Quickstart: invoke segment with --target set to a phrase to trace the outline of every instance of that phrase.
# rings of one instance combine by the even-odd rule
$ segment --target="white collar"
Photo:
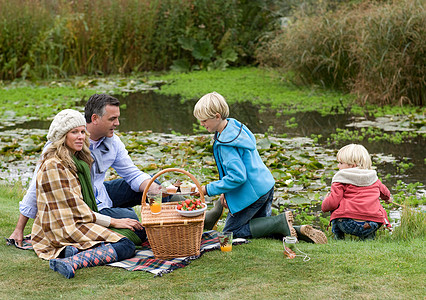
[[[336,182],[355,185],[356,186],[370,186],[378,180],[377,174],[375,170],[362,169],[358,168],[350,168],[346,169],[339,170],[333,177],[332,182]]]

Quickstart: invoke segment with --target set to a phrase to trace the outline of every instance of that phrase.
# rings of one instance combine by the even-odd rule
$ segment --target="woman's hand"
[[[228,208],[227,202],[223,193],[222,195],[221,193],[220,200],[223,207]]]
[[[116,228],[122,228],[129,229],[133,231],[138,230],[142,230],[143,228],[142,224],[138,221],[134,219],[126,218],[121,219],[111,218],[111,225],[109,226]]]

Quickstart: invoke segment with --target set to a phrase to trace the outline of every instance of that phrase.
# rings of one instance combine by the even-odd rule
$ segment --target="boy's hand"
[[[387,204],[389,204],[393,202],[393,198],[391,195],[390,198],[386,200],[383,201]]]
[[[207,195],[206,188],[205,186],[201,186],[201,190],[195,193],[194,196],[198,197],[199,196],[201,195],[199,194]]]
[[[228,208],[228,207],[225,196],[223,195],[225,194],[221,194],[220,199],[221,203],[223,207]]]

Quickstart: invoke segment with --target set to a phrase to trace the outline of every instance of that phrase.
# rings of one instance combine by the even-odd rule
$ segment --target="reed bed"
[[[232,62],[236,65],[246,62],[253,58],[255,40],[268,21],[269,15],[262,10],[262,1],[194,0],[63,0],[0,0],[0,79],[65,77],[71,75],[84,75],[123,74],[140,71],[165,70],[177,59],[187,59],[191,64],[200,63],[194,57],[194,51],[178,41],[186,39],[200,45],[197,54],[201,55],[202,59],[214,62],[215,58],[227,53],[232,53]]]
[[[426,38],[426,18],[424,1],[416,0],[400,0],[396,1],[364,1],[358,5],[346,6],[337,10],[318,15],[298,19],[276,32],[276,36],[258,49],[257,58],[261,64],[280,68],[286,72],[293,71],[297,79],[306,84],[314,84],[346,90],[358,94],[361,102],[398,105],[406,104],[423,105],[426,94],[425,84],[426,73],[425,62]]]

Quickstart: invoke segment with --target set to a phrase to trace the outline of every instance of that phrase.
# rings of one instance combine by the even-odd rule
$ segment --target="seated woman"
[[[51,143],[41,157],[40,169],[37,174],[37,204],[38,212],[32,228],[32,243],[37,256],[43,259],[50,260],[50,268],[68,278],[73,278],[77,269],[105,264],[129,258],[134,255],[135,245],[130,239],[106,227],[125,228],[132,230],[141,230],[143,226],[135,219],[116,219],[94,212],[88,205],[96,205],[91,184],[89,166],[93,161],[90,152],[85,120],[82,114],[74,110],[68,109],[62,111],[56,115],[50,126],[47,138]]]

